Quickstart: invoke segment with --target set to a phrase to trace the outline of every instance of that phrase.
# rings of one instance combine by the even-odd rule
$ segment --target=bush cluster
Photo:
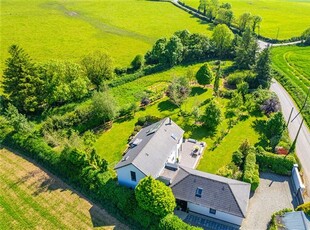
[[[252,151],[246,156],[244,164],[244,170],[243,181],[251,184],[251,190],[254,191],[256,190],[259,185],[259,167],[256,163],[256,157],[255,152]]]
[[[296,211],[303,211],[306,215],[310,216],[310,202],[306,202],[308,203],[305,203],[301,205],[299,205],[296,209]]]
[[[168,215],[161,219],[159,223],[159,229],[166,230],[180,230],[178,229],[187,230],[198,230],[202,229],[198,227],[194,227],[189,225],[185,223],[178,217],[172,214],[168,214]]]
[[[273,172],[277,174],[286,175],[290,175],[294,164],[296,163],[295,157],[292,155],[285,156],[272,153],[264,151],[263,149],[259,148],[256,152],[256,159],[261,171],[269,171]]]

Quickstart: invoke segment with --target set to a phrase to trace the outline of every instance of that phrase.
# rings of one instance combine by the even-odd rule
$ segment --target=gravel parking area
[[[290,177],[275,175],[277,174],[265,173],[260,173],[260,184],[255,193],[250,199],[247,216],[242,225],[241,229],[246,230],[266,230],[272,214],[275,212],[285,208],[294,208],[297,204],[296,199],[291,192],[291,187]]]

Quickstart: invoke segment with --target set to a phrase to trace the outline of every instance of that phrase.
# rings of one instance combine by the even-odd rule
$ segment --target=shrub
[[[271,230],[276,230],[278,229],[278,225],[276,221],[276,218],[277,216],[281,216],[288,212],[292,212],[294,210],[286,208],[285,209],[278,211],[272,214],[272,216],[268,229]]]
[[[170,213],[172,213],[176,205],[174,196],[170,187],[166,186],[163,182],[156,180],[150,176],[148,176],[141,180],[135,189],[135,195],[138,203],[141,208],[145,210],[149,211],[160,217],[162,217]]]
[[[238,150],[234,152],[233,151],[232,160],[237,166],[241,166],[243,163],[244,156],[242,152]]]
[[[278,155],[273,153],[267,152],[260,148],[258,148],[256,152],[256,156],[257,162],[260,168],[260,170],[265,171],[269,171],[282,175],[290,175],[294,164],[296,163],[295,157],[292,155],[282,156],[284,155]]]
[[[310,216],[310,202],[306,202],[308,203],[305,203],[301,205],[299,205],[296,209],[296,211],[303,211],[306,215]]]
[[[178,229],[187,230],[200,230],[202,229],[198,227],[194,227],[189,225],[185,223],[178,217],[172,214],[169,214],[160,220],[159,225],[159,229],[162,230],[180,230]]]
[[[223,167],[222,167],[218,170],[216,174],[221,176],[229,178],[238,180],[242,179],[242,173],[239,169],[237,165],[235,165],[232,161],[231,163]]]
[[[251,191],[255,191],[259,185],[259,168],[257,164],[256,163],[256,156],[254,152],[249,152],[245,160],[244,169],[243,181],[251,184]]]

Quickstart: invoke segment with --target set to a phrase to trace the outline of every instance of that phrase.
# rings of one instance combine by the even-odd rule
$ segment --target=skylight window
[[[198,187],[196,190],[196,194],[195,195],[196,197],[200,197],[201,198],[203,190],[202,188]]]

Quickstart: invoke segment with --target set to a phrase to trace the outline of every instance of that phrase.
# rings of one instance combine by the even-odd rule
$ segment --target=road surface
[[[296,153],[301,163],[304,173],[303,177],[307,190],[308,196],[310,196],[310,132],[305,123],[302,126],[300,133],[297,140],[296,147]],[[286,121],[288,120],[292,107],[294,108],[291,120],[295,117],[299,110],[295,104],[294,104],[293,100],[283,87],[274,79],[271,85],[270,90],[274,92],[278,95],[281,105],[283,114]],[[289,133],[291,140],[294,140],[298,131],[300,125],[303,119],[300,114],[292,123],[290,120],[288,127]]]

